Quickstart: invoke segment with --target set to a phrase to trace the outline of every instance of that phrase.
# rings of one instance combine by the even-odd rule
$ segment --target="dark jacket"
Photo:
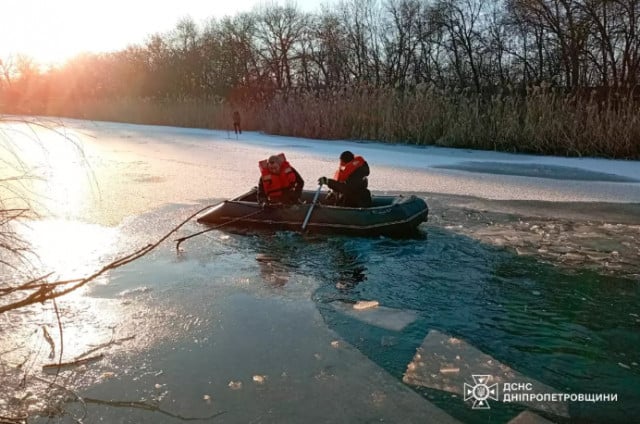
[[[295,168],[291,167],[291,169],[295,175],[296,181],[293,187],[288,189],[284,189],[282,196],[282,203],[289,204],[297,203],[299,201],[304,185],[304,181],[300,175]],[[264,191],[264,188],[262,183],[262,179],[259,179],[258,186],[257,199],[259,203],[268,202],[268,199]]]
[[[333,179],[329,179],[327,184],[334,193],[337,206],[354,207],[370,207],[372,202],[370,192],[367,188],[369,183],[367,177],[371,171],[366,160],[363,165],[357,169],[349,176],[345,182],[340,182]]]

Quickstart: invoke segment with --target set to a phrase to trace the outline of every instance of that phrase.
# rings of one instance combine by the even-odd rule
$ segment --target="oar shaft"
[[[320,184],[315,194],[312,202],[307,213],[304,221],[302,225],[303,232],[306,228],[312,212],[316,204],[322,188],[322,184]]]

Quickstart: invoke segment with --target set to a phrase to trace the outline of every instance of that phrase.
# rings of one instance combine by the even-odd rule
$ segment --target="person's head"
[[[341,153],[340,158],[340,162],[342,165],[346,164],[350,162],[354,159],[354,156],[352,152],[348,151],[345,151]]]
[[[279,156],[277,155],[273,155],[268,158],[268,168],[271,173],[275,174],[279,173],[281,164],[283,159]]]

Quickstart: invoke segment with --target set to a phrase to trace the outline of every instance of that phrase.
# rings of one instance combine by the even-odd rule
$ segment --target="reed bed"
[[[355,89],[319,94],[305,93],[277,97],[262,111],[260,127],[270,133],[316,138],[338,138],[372,140],[415,144],[574,156],[591,156],[634,159],[640,158],[640,103],[630,98],[621,98],[598,101],[595,97],[587,98],[568,95],[542,87],[533,87],[526,95],[500,94],[481,96],[463,92],[454,93],[427,87],[419,87],[412,92],[389,89]]]
[[[9,112],[134,123],[204,128],[231,129],[233,110],[241,111],[243,129],[262,131],[272,134],[320,139],[351,139],[504,151],[573,156],[592,156],[614,158],[640,159],[640,102],[625,96],[607,100],[569,95],[544,87],[532,87],[526,94],[498,93],[489,96],[420,85],[411,90],[357,86],[332,90],[283,92],[273,96],[270,101],[252,106],[232,105],[220,100],[126,98],[107,100],[50,100],[45,104],[29,105],[28,110],[13,110]]]

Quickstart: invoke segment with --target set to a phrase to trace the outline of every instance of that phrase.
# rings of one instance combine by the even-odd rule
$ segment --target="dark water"
[[[399,378],[428,331],[434,329],[461,339],[521,373],[562,391],[572,393],[617,393],[619,401],[612,405],[582,403],[570,405],[571,419],[582,422],[631,422],[640,404],[640,370],[637,365],[627,369],[618,364],[638,363],[640,340],[638,315],[640,288],[637,282],[606,277],[578,270],[566,272],[487,246],[438,228],[427,227],[427,240],[405,241],[377,240],[334,240],[338,256],[347,258],[336,272],[353,272],[361,282],[349,290],[341,291],[328,281],[314,295],[327,322],[370,358]],[[418,311],[419,319],[399,334],[347,320],[323,304],[336,297],[376,299],[395,308]],[[467,422],[485,422],[475,411],[469,414],[448,396],[423,390],[426,396],[434,398],[439,406]],[[511,411],[492,410],[494,423],[509,418]],[[383,346],[385,337],[393,339],[393,346]]]
[[[519,163],[515,164],[506,162],[488,162],[484,161],[480,162],[469,161],[454,165],[434,166],[434,168],[453,169],[474,172],[504,175],[512,175],[563,180],[592,181],[618,182],[622,183],[627,182],[638,182],[637,179],[631,178],[609,173],[590,171],[579,168],[565,166]]]
[[[131,300],[138,311],[132,315],[142,340],[144,333],[155,334],[149,346],[121,354],[108,365],[127,378],[110,380],[87,389],[84,396],[99,398],[163,398],[163,384],[174,386],[171,410],[202,417],[233,409],[236,401],[227,394],[217,395],[217,407],[206,409],[199,404],[206,390],[228,393],[227,383],[239,374],[251,374],[266,369],[279,374],[280,363],[286,361],[275,347],[274,355],[254,351],[257,346],[284,346],[292,351],[300,348],[293,342],[315,344],[310,334],[317,325],[306,326],[304,317],[311,314],[304,305],[310,298],[327,326],[374,363],[389,372],[398,382],[429,331],[435,330],[457,338],[515,370],[565,393],[616,393],[617,403],[569,403],[570,418],[545,416],[557,422],[633,422],[640,407],[640,283],[579,270],[563,270],[486,245],[437,226],[422,225],[422,237],[399,240],[383,238],[351,238],[336,236],[303,236],[289,232],[242,234],[217,230],[185,242],[183,254],[177,255],[170,244],[111,274],[109,284],[93,287],[90,296]],[[490,411],[472,411],[460,396],[424,387],[411,388],[462,422],[507,422],[525,408],[495,403]],[[399,331],[358,320],[335,307],[361,300],[376,300],[387,308],[411,312],[415,319]],[[135,219],[128,224],[132,246],[179,219],[176,206]],[[172,421],[174,416],[137,410],[89,405],[94,414],[107,421]],[[227,416],[229,422],[249,422],[252,415]],[[202,228],[193,223],[182,235]],[[192,404],[175,394],[191,394]],[[164,378],[168,380],[153,389],[154,381]],[[239,352],[252,352],[249,356],[235,359]],[[279,311],[286,311],[286,318],[278,318]]]

